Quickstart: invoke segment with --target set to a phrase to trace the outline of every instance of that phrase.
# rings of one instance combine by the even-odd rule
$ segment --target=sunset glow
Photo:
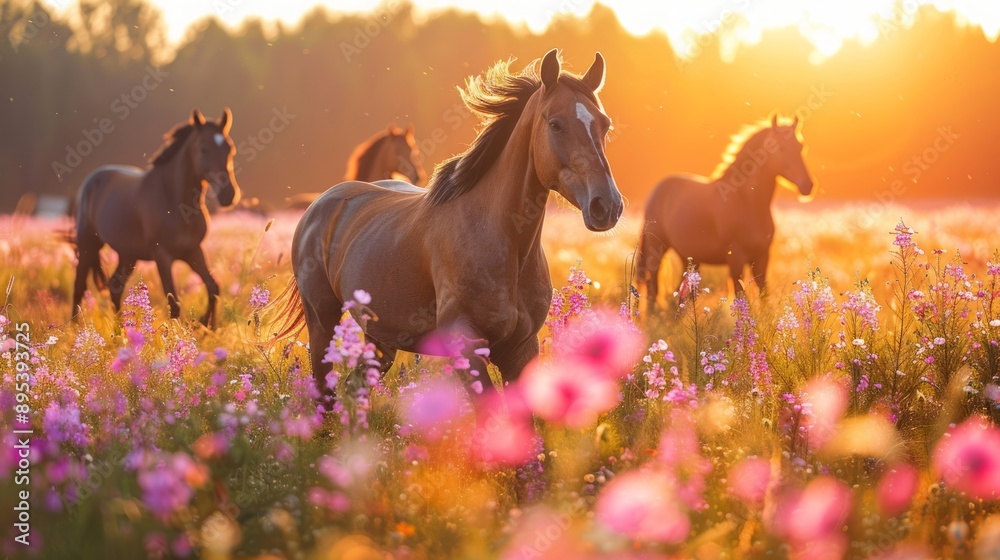
[[[814,46],[814,61],[833,56],[848,40],[869,44],[881,35],[888,35],[911,25],[921,10],[928,8],[954,15],[960,25],[979,28],[989,40],[996,41],[1000,32],[1000,3],[989,0],[772,0],[752,3],[748,0],[716,0],[700,2],[665,0],[655,3],[641,3],[622,0],[604,0],[601,4],[611,7],[629,33],[641,35],[656,31],[665,34],[680,57],[696,58],[709,37],[715,36],[720,40],[723,58],[731,59],[740,46],[757,44],[765,31],[792,27],[796,29]],[[154,1],[163,13],[171,42],[182,41],[188,25],[211,15],[234,27],[250,17],[279,21],[287,25],[295,25],[305,13],[319,5],[334,13],[366,13],[382,5],[396,5],[376,0],[287,0],[280,2],[218,0],[208,3],[197,0],[179,0],[174,2]],[[594,7],[594,0],[560,0],[549,2],[514,0],[499,3],[482,0],[413,0],[416,15],[421,18],[446,9],[473,11],[488,19],[501,18],[537,33],[542,33],[552,20],[560,16],[584,16]],[[65,6],[62,2],[49,2],[59,9]]]

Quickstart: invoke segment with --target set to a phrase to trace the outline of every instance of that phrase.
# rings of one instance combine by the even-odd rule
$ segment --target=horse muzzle
[[[618,222],[623,212],[624,208],[623,200],[620,195],[609,197],[597,196],[591,199],[590,203],[583,212],[585,225],[589,230],[599,232],[606,231],[614,227]]]

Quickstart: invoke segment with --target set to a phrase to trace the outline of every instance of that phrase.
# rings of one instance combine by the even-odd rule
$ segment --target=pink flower
[[[618,382],[612,377],[603,375],[588,362],[578,360],[551,362],[536,358],[526,367],[518,384],[523,389],[526,402],[532,411],[542,418],[553,423],[578,428],[592,424],[598,416],[614,407],[619,399]]]
[[[820,447],[824,444],[835,434],[837,424],[845,413],[847,406],[846,391],[843,385],[825,378],[816,378],[808,383],[803,390],[803,401],[811,406],[811,417],[806,420],[805,424],[809,431],[808,435],[810,447],[815,449]]]
[[[537,452],[535,441],[536,437],[531,413],[515,385],[504,392],[503,396],[497,393],[487,396],[477,407],[477,424],[473,434],[472,449],[474,458],[482,462],[513,466],[524,464],[536,456]]]
[[[842,552],[839,556],[832,554],[847,546],[842,530],[850,511],[852,498],[850,489],[844,484],[831,476],[823,475],[813,480],[802,490],[785,497],[779,505],[773,522],[775,532],[786,538],[797,553],[792,556],[806,558],[808,550],[820,558],[843,558]]]
[[[624,472],[614,478],[605,488],[598,498],[595,508],[595,514],[598,521],[613,531],[637,540],[676,544],[685,540],[690,532],[690,521],[680,501],[676,496],[673,480],[664,473],[648,469]]]
[[[732,467],[729,473],[728,481],[730,493],[749,505],[758,505],[763,503],[771,477],[771,468],[769,462],[762,458],[748,458],[741,461]]]
[[[910,507],[919,479],[919,473],[915,468],[905,462],[889,468],[880,480],[876,488],[876,501],[880,510],[885,516],[894,517],[904,512]]]
[[[434,440],[438,439],[442,436],[441,430],[444,425],[460,417],[469,404],[465,391],[455,382],[449,379],[439,377],[427,380],[419,387],[408,394],[404,402],[402,413],[404,421],[429,439]]]
[[[633,368],[642,354],[644,346],[641,334],[630,321],[610,312],[601,310],[586,313],[573,319],[559,336],[555,346],[557,355],[565,359],[581,362],[589,366],[602,375],[619,376],[626,374]]]
[[[965,492],[974,498],[991,499],[1000,494],[1000,431],[986,419],[980,416],[973,416],[947,433],[938,441],[933,456],[933,465],[944,482],[959,492]]]

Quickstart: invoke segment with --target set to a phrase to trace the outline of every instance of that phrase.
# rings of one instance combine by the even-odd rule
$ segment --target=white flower
[[[367,305],[371,303],[371,295],[367,292],[361,289],[359,289],[354,291],[353,296],[355,301],[362,305]]]

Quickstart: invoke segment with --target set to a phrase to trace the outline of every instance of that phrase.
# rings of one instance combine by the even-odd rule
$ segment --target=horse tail
[[[275,312],[274,319],[277,329],[273,336],[274,341],[298,335],[305,326],[305,312],[296,280],[293,276],[275,299],[267,305],[266,310]]]
[[[97,289],[102,290],[108,288],[108,277],[103,268],[100,257],[100,248],[103,244],[100,240],[94,227],[90,222],[87,210],[87,202],[85,198],[91,189],[87,188],[93,183],[99,170],[88,176],[81,186],[76,196],[72,197],[68,211],[72,224],[65,234],[65,240],[74,246],[84,274],[89,273]]]

